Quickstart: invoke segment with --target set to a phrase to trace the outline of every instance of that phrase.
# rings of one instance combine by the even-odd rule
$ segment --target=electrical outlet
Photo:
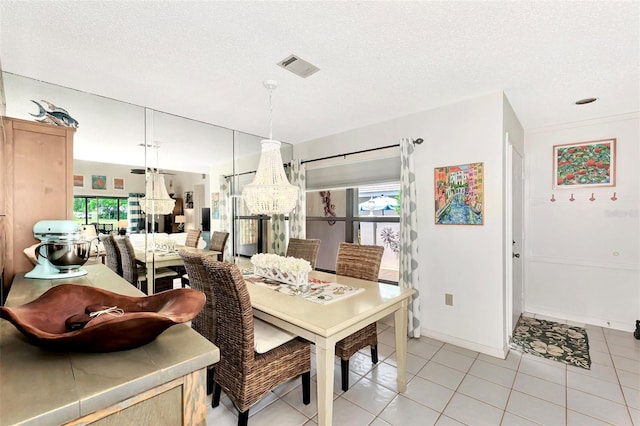
[[[445,305],[449,306],[453,306],[453,296],[454,295],[446,293],[448,294],[445,294]]]

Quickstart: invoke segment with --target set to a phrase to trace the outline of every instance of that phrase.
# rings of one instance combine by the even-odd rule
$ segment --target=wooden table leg
[[[326,342],[316,342],[316,357],[317,379],[317,394],[318,416],[318,425],[323,426],[327,426],[332,424],[333,394],[334,359],[335,345],[327,345]],[[325,345],[331,347],[323,347]]]
[[[406,298],[402,303],[401,307],[394,313],[395,323],[396,356],[397,368],[397,390],[401,393],[405,392],[407,387],[406,371],[407,349],[407,318],[408,312],[407,308],[408,304]]]

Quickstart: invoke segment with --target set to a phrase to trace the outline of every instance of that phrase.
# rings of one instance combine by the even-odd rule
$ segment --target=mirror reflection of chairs
[[[100,235],[99,240],[103,245],[106,257],[105,262],[107,267],[119,275],[123,277],[122,262],[120,252],[120,250],[113,235]]]
[[[147,294],[146,267],[137,265],[134,248],[128,237],[116,237],[115,240],[120,251],[123,274],[123,278],[133,285]],[[157,268],[155,272],[155,293],[167,290],[173,289],[173,280],[178,274],[174,271],[168,268]]]
[[[223,261],[224,255],[224,249],[228,239],[229,234],[228,232],[214,231],[211,237],[210,247],[209,247],[211,251],[218,251],[221,253],[217,255],[217,261]],[[181,284],[183,288],[190,286],[194,288],[190,283],[189,273],[187,269],[183,275],[182,273],[181,280]],[[186,270],[186,264],[185,267]]]

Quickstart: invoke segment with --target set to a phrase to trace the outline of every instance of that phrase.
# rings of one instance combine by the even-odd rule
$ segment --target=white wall
[[[74,174],[84,176],[84,188],[74,187],[74,195],[93,196],[108,196],[127,197],[129,193],[145,193],[145,174],[130,174],[131,168],[139,168],[139,166],[130,166],[108,163],[89,161],[74,159]],[[193,191],[195,185],[208,181],[199,173],[192,173],[173,171],[167,171],[174,174],[170,175],[165,175],[165,184],[169,193],[174,193],[176,198],[184,198],[184,191]],[[102,175],[107,176],[107,190],[95,190],[91,189],[91,175]],[[125,178],[125,186],[124,190],[117,190],[113,188],[113,177]]]
[[[294,157],[303,160],[398,143],[402,137],[423,138],[425,142],[416,147],[415,154],[418,205],[419,260],[422,332],[426,335],[495,356],[504,356],[505,345],[503,333],[504,322],[503,231],[503,123],[506,113],[504,106],[507,101],[500,91],[481,97],[320,139],[303,144],[294,145]],[[434,225],[434,204],[433,175],[435,167],[470,163],[485,162],[485,225],[478,226]],[[445,306],[445,293],[453,293],[454,306]],[[394,164],[399,160],[396,150],[388,162]]]
[[[525,219],[528,242],[525,246],[525,307],[526,311],[607,327],[631,331],[635,328],[635,320],[640,318],[640,174],[637,169],[640,159],[640,114],[636,113],[552,127],[527,130],[525,138],[526,202]],[[552,150],[554,145],[603,139],[617,138],[617,166],[616,187],[572,189],[552,189]],[[615,190],[618,201],[610,200]],[[593,192],[596,201],[588,201]],[[557,201],[549,202],[553,193]],[[568,201],[572,192],[575,202]]]

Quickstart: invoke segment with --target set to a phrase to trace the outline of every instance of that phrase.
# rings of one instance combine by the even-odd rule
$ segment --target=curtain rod
[[[329,156],[307,160],[302,160],[300,164],[303,164],[335,158],[344,157],[351,155],[358,154],[396,147],[400,147],[400,144],[394,144],[381,147],[373,148],[346,153]],[[236,174],[232,175],[225,175],[225,178],[255,173],[255,169],[254,171],[250,171]],[[413,146],[422,144],[424,141],[421,137],[414,140],[412,139]],[[282,165],[285,167],[289,167],[291,163],[286,163]]]
[[[394,145],[389,145],[381,147],[373,148],[335,155],[318,158],[309,160],[305,160],[301,161],[301,165],[302,164],[319,161],[336,158],[349,156],[350,155],[359,154],[363,153],[376,151],[378,150],[387,149],[400,146],[400,144],[392,144]],[[411,141],[414,145],[423,143],[422,137]]]

